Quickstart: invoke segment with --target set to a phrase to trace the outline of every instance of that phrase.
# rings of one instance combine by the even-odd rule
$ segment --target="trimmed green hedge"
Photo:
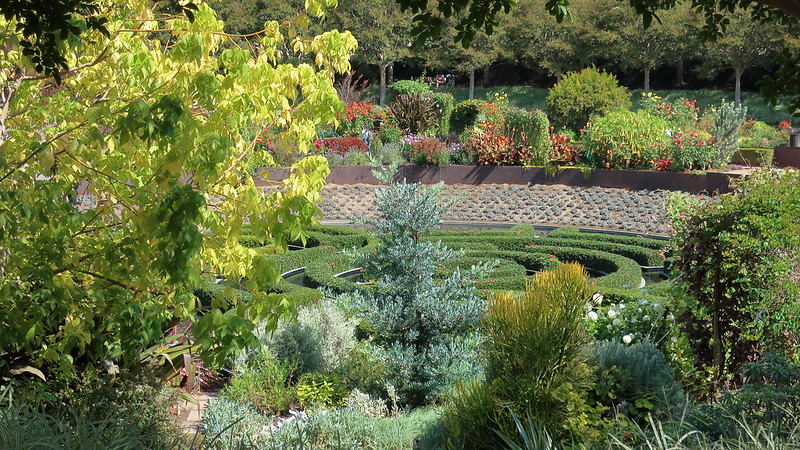
[[[547,233],[547,237],[561,237],[571,239],[581,239],[595,241],[602,241],[642,247],[660,251],[664,250],[668,244],[667,240],[658,239],[641,236],[630,236],[614,234],[589,232],[581,232],[575,227],[562,227]]]
[[[455,236],[441,237],[442,242],[451,247],[469,248],[469,242],[488,242],[503,250],[521,250],[528,247],[545,246],[552,246],[578,248],[601,251],[618,254],[632,259],[642,266],[662,265],[664,259],[660,252],[652,249],[631,245],[621,244],[599,240],[540,237],[501,235],[493,236],[467,236],[461,237]]]
[[[479,295],[488,296],[494,291],[523,289],[529,272],[549,269],[560,262],[574,261],[609,274],[591,280],[599,292],[622,296],[629,299],[665,296],[670,289],[659,283],[648,287],[649,295],[644,295],[638,290],[642,277],[641,265],[654,265],[663,263],[662,251],[666,242],[650,238],[599,233],[583,233],[573,226],[555,230],[545,237],[536,237],[534,227],[527,225],[519,225],[507,230],[475,231],[436,231],[422,238],[429,241],[439,241],[450,248],[463,250],[462,255],[450,261],[445,261],[437,271],[436,278],[445,276],[457,268],[465,269],[484,261],[495,260],[499,263],[493,270],[475,280]],[[354,266],[339,249],[355,247],[368,252],[379,240],[367,231],[341,227],[321,227],[309,233],[308,243],[314,247],[271,256],[281,272],[301,267],[306,267],[305,278],[307,288],[283,282],[271,286],[270,291],[294,296],[300,305],[315,300],[321,295],[313,287],[323,286],[338,291],[347,291],[357,288],[352,281],[333,276]]]

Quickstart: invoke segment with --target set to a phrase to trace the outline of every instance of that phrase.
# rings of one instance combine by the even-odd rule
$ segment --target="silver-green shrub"
[[[312,371],[333,372],[341,368],[356,343],[354,333],[358,320],[348,317],[328,298],[323,298],[317,303],[299,310],[297,320],[289,322],[282,321],[273,334],[263,336],[263,341],[276,355],[280,359],[287,361],[295,359],[298,364],[298,370],[303,373]]]
[[[717,153],[715,159],[713,167],[719,167],[724,164],[728,163],[739,148],[740,129],[747,112],[747,108],[743,106],[738,106],[734,103],[730,103],[722,101],[721,105],[714,111],[714,122]]]
[[[346,407],[352,410],[358,411],[369,417],[376,418],[380,418],[387,417],[389,413],[385,400],[378,398],[374,398],[368,394],[363,392],[356,388],[351,391],[350,395],[346,401]]]
[[[203,411],[203,420],[205,425],[206,435],[205,446],[210,449],[247,448],[262,448],[269,443],[273,431],[272,424],[274,417],[262,415],[250,405],[227,399],[222,398],[218,400],[209,402]]]
[[[596,399],[619,415],[642,422],[650,415],[659,418],[670,418],[672,413],[681,411],[685,403],[685,397],[681,386],[676,380],[662,353],[655,344],[646,340],[627,345],[620,341],[599,341],[594,348],[593,359],[596,366],[597,381],[595,388]]]

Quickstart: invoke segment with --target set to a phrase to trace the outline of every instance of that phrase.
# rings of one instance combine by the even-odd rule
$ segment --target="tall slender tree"
[[[733,70],[734,80],[734,101],[737,106],[741,105],[741,79],[744,72],[749,68],[766,64],[775,58],[779,52],[781,45],[780,29],[776,23],[764,23],[754,19],[744,11],[738,11],[728,16],[729,22],[722,35],[715,40],[706,43],[701,52],[703,63],[696,69],[701,75],[710,78],[725,70]]]
[[[387,70],[396,62],[409,55],[413,39],[411,35],[412,17],[410,13],[401,11],[397,4],[382,2],[375,0],[340,0],[338,8],[330,13],[328,26],[348,30],[354,35],[359,43],[359,48],[354,57],[355,61],[375,65],[379,68],[380,105],[384,105],[386,100]]]

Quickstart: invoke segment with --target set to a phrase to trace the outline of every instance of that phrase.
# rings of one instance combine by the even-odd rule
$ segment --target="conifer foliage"
[[[438,243],[420,241],[420,236],[440,223],[442,213],[452,204],[441,204],[438,197],[443,186],[425,187],[404,182],[391,184],[377,191],[375,201],[380,218],[369,222],[380,233],[381,245],[371,253],[364,255],[360,261],[366,276],[376,280],[374,289],[360,294],[358,300],[364,316],[372,327],[374,342],[385,354],[389,373],[388,383],[395,387],[401,402],[409,407],[432,403],[447,387],[475,370],[479,337],[477,330],[484,308],[484,302],[474,294],[470,281],[474,273],[485,268],[475,267],[465,273],[457,271],[444,280],[433,280],[434,269],[439,261],[455,257],[458,253]]]

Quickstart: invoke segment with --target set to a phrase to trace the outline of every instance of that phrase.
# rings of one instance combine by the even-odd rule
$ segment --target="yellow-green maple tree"
[[[209,362],[221,362],[230,351],[250,341],[256,321],[275,322],[280,315],[292,314],[294,305],[278,295],[266,295],[261,288],[279,275],[266,258],[238,244],[243,222],[250,221],[253,232],[283,247],[287,238],[299,238],[320,212],[315,204],[329,169],[323,157],[308,157],[295,164],[292,176],[276,192],[266,195],[238,165],[255,147],[243,130],[273,125],[285,128],[284,139],[303,149],[315,135],[315,125],[334,122],[342,106],[332,85],[334,73],[349,70],[349,57],[357,45],[351,34],[331,31],[307,40],[276,22],[267,22],[255,50],[223,45],[229,39],[212,9],[199,3],[191,17],[157,15],[146,0],[111,0],[101,3],[107,34],[91,29],[60,43],[70,71],[60,72],[61,84],[35,70],[14,20],[0,19],[0,36],[6,45],[0,48],[0,344],[0,372],[30,365],[48,372],[71,372],[108,360],[124,366],[138,363],[140,352],[162,337],[167,327],[182,320],[193,320],[194,347]],[[203,272],[243,281],[253,300],[233,305],[215,304],[201,316],[192,289]],[[87,182],[98,203],[92,208],[75,207],[76,185]],[[281,64],[285,39],[294,52],[313,56],[314,64]],[[309,1],[309,15],[319,15],[332,0]],[[302,26],[306,16],[288,27]]]

